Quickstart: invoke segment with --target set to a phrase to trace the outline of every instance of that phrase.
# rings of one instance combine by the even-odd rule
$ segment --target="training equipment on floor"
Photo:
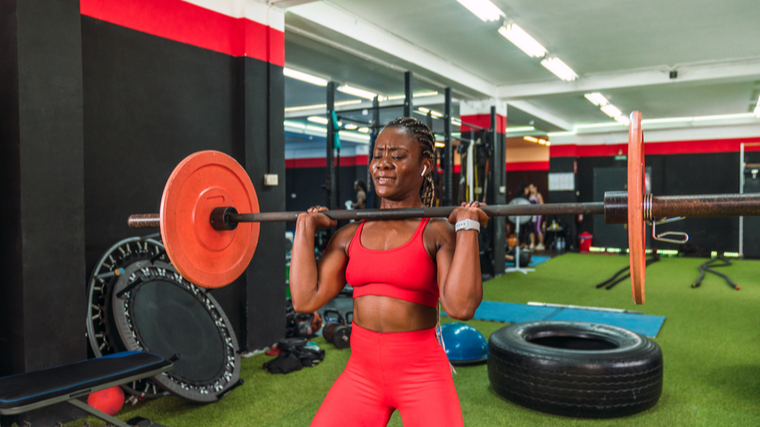
[[[141,214],[129,216],[128,225],[134,228],[160,228],[168,256],[179,273],[198,286],[213,288],[228,285],[247,268],[257,245],[260,222],[277,221],[295,221],[301,212],[259,213],[257,196],[249,176],[235,160],[221,152],[203,151],[189,156],[176,167],[165,186],[159,214]],[[676,196],[653,196],[644,192],[644,161],[641,113],[636,111],[631,114],[628,151],[628,191],[606,193],[604,202],[526,205],[522,206],[496,205],[480,207],[491,217],[514,215],[604,214],[605,222],[613,224],[628,224],[632,291],[634,303],[644,303],[644,242],[645,220],[654,224],[672,217],[703,217],[760,215],[760,194],[735,194]],[[433,207],[429,208],[330,211],[325,214],[336,220],[359,219],[399,219],[423,217],[448,217],[456,207]],[[653,238],[659,239],[661,235],[655,235],[653,226]]]
[[[95,355],[99,356],[127,350],[152,352],[167,358],[178,356],[171,373],[133,381],[123,386],[132,401],[157,397],[171,393],[192,401],[205,403],[217,401],[239,385],[240,360],[238,341],[228,318],[212,295],[183,278],[168,261],[163,245],[151,236],[124,239],[113,246],[101,257],[90,278],[87,328],[89,341]]]
[[[658,401],[662,391],[663,371],[663,357],[659,346],[649,338],[621,328],[582,322],[539,321],[511,325],[495,331],[489,339],[488,375],[494,390],[503,397],[534,410],[567,416],[589,418],[611,418],[634,414],[653,407]]]
[[[660,330],[665,320],[664,316],[631,313],[624,310],[610,309],[602,309],[594,307],[576,308],[564,306],[542,305],[529,305],[490,301],[482,301],[474,315],[474,319],[479,320],[494,321],[508,323],[517,323],[544,320],[556,320],[579,321],[604,324],[624,328],[649,337],[656,337]],[[445,311],[440,314],[445,315]]]
[[[123,406],[125,399],[125,395],[123,389],[117,385],[106,389],[91,393],[87,399],[87,404],[92,407],[101,411],[109,415],[114,415],[120,411]]]
[[[480,364],[486,362],[488,357],[488,345],[486,340],[482,334],[472,326],[459,322],[452,322],[441,325],[441,336],[445,347],[445,351],[450,363],[455,366]]]
[[[712,268],[732,266],[732,262],[724,258],[716,258],[707,261],[699,266],[700,275],[696,281],[691,287],[696,288],[700,286],[707,272],[708,272],[723,278],[729,286],[735,290],[739,291],[741,287],[736,284],[726,275],[720,272],[713,270]]]
[[[117,427],[128,427],[129,425],[94,407],[86,404],[78,399],[92,393],[145,378],[159,376],[173,369],[172,362],[156,354],[139,351],[119,353],[37,371],[0,378],[0,415],[15,415],[62,402],[66,402]]]
[[[287,338],[279,341],[277,345],[279,352],[275,358],[264,363],[263,367],[273,374],[286,374],[291,372],[300,370],[304,367],[311,367],[315,366],[324,360],[325,352],[317,346],[310,342],[305,338]]]
[[[630,277],[630,273],[624,274],[630,270],[630,266],[626,266],[618,271],[610,278],[600,283],[595,286],[598,290],[603,287],[607,290],[611,289],[619,283],[624,280]],[[655,251],[651,258],[647,259],[645,263],[645,268],[652,264],[659,261],[660,259],[659,255]]]

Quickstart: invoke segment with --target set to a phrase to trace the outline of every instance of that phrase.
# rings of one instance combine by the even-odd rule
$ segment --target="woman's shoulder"
[[[431,234],[435,236],[435,237],[448,238],[455,236],[454,226],[448,222],[447,218],[431,218],[426,227],[426,234]]]

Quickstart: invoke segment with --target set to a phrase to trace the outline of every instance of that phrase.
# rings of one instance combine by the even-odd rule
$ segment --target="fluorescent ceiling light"
[[[435,147],[438,148],[445,148],[445,142],[435,142]]]
[[[367,99],[372,100],[377,96],[377,94],[361,89],[357,88],[347,85],[342,85],[337,88],[338,91],[356,96]]]
[[[314,104],[310,105],[298,106],[284,108],[284,112],[300,111],[314,109],[326,109],[326,104]]]
[[[317,126],[307,125],[306,128],[307,131],[319,132],[319,133],[323,134],[327,132],[327,129],[325,128],[319,127]]]
[[[422,107],[417,108],[424,113],[428,113],[430,110],[426,108]]]
[[[302,130],[306,128],[306,125],[297,122],[289,121],[285,120],[287,121],[284,121],[284,126],[293,128],[300,129]]]
[[[607,104],[600,108],[605,114],[612,118],[616,118],[617,117],[622,116],[622,113],[618,108],[611,104]]]
[[[323,87],[327,86],[328,80],[321,78],[308,74],[295,70],[286,67],[282,69],[285,76]]]
[[[534,130],[536,129],[532,126],[525,126],[521,127],[507,127],[506,130],[507,133],[514,132],[529,132]]]
[[[627,126],[630,125],[630,121],[629,118],[621,115],[614,118],[618,123],[622,124]]]
[[[370,139],[369,135],[360,134],[355,132],[343,131],[339,131],[339,135],[341,139],[348,141],[360,143],[364,144],[369,143]]]
[[[418,92],[413,94],[413,98],[424,97],[426,97],[438,95],[438,91],[428,91],[424,92]],[[397,100],[404,99],[406,95],[391,95],[393,96],[383,97],[383,100]]]
[[[516,24],[508,24],[510,25],[503,26],[499,28],[498,32],[529,56],[539,58],[545,56],[547,52],[545,48]]]
[[[462,124],[461,120],[455,118],[451,118],[451,124],[456,126],[460,126],[460,128]]]
[[[434,110],[432,110],[430,114],[434,117],[439,118],[443,117],[443,114]]]
[[[427,113],[422,111],[418,109],[416,110],[413,111],[413,112],[420,115],[427,117]]]
[[[327,118],[316,116],[311,116],[307,118],[308,121],[324,125],[327,125],[329,122]]]
[[[480,19],[484,22],[495,21],[506,15],[498,7],[488,0],[456,0]]]
[[[347,101],[343,101],[335,102],[334,106],[336,107],[343,106],[358,104],[359,104],[363,101],[359,100],[345,100]]]
[[[584,97],[597,106],[603,106],[608,104],[609,103],[607,99],[601,94],[597,92],[593,93],[589,93],[584,95]]]
[[[570,81],[574,80],[579,77],[573,70],[557,57],[551,57],[541,61],[541,64],[551,72],[561,79],[566,81]]]
[[[531,142],[535,142],[533,143],[540,141],[536,138],[531,136],[524,136],[523,139],[528,141]]]
[[[359,129],[358,127],[358,132],[365,133],[365,134],[370,132],[368,127],[360,127]]]
[[[349,130],[353,130],[357,129],[358,126],[354,124],[346,124],[345,129]]]

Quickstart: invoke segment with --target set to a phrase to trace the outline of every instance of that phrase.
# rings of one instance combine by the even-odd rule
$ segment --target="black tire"
[[[488,374],[494,390],[503,397],[534,410],[560,415],[587,418],[610,418],[634,414],[653,407],[661,396],[663,375],[663,358],[659,345],[642,335],[620,328],[606,325],[577,322],[551,321],[536,321],[506,326],[493,333],[489,340]]]

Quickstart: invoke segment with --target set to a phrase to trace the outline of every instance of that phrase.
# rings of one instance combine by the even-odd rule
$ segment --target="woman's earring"
[[[426,165],[425,165],[421,174],[421,176],[424,176],[426,171]]]

